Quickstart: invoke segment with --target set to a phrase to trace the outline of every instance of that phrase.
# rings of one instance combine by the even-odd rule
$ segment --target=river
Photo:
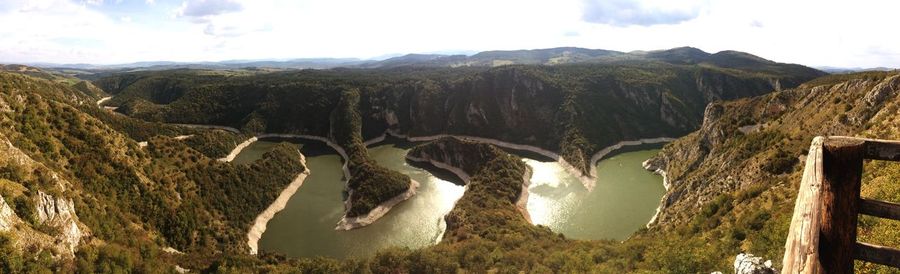
[[[386,215],[373,224],[365,227],[348,231],[337,231],[333,229],[343,215],[341,158],[328,149],[312,142],[300,149],[306,155],[307,165],[311,173],[283,210],[270,221],[259,242],[260,250],[275,251],[294,257],[328,256],[339,258],[372,256],[377,250],[392,246],[404,246],[412,248],[419,248],[435,244],[443,232],[446,225],[443,219],[464,192],[464,187],[436,178],[424,170],[408,165],[404,159],[408,148],[399,143],[386,143],[369,148],[370,155],[381,165],[404,173],[421,184],[415,196],[397,205]],[[258,158],[277,143],[269,141],[258,141],[243,150],[234,161],[239,164]]]
[[[649,149],[623,153],[601,160],[597,167],[597,181],[592,192],[586,191],[581,182],[568,173],[555,162],[542,162],[531,159],[524,159],[533,169],[532,183],[529,189],[529,198],[527,206],[533,223],[547,226],[555,232],[562,233],[570,238],[587,240],[598,239],[608,239],[623,240],[637,230],[644,227],[653,216],[665,191],[661,176],[643,169],[640,163],[658,153],[659,149]]]
[[[293,257],[306,257],[323,256],[338,258],[358,258],[372,255],[378,250],[392,246],[419,248],[435,244],[440,239],[445,227],[443,217],[463,194],[464,187],[438,178],[422,169],[408,165],[404,158],[411,144],[399,141],[389,141],[369,147],[370,155],[381,165],[401,172],[422,183],[416,195],[396,206],[386,215],[371,225],[348,231],[337,231],[333,229],[343,213],[341,159],[329,148],[318,142],[296,142],[306,156],[307,165],[311,173],[283,210],[270,221],[259,242],[262,251],[275,251]],[[664,192],[660,177],[641,168],[641,163],[659,150],[651,149],[619,154],[598,163],[598,181],[593,192],[587,192],[581,182],[566,172],[555,162],[543,162],[531,159],[524,159],[534,170],[527,207],[534,223],[548,226],[554,231],[575,239],[623,239],[646,224],[652,217]],[[233,160],[235,164],[251,163],[278,143],[273,140],[262,140],[249,145]]]

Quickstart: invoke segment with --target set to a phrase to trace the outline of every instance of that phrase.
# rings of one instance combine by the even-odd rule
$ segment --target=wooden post
[[[819,254],[822,265],[822,270],[826,273],[853,273],[853,255],[856,242],[859,199],[860,192],[863,157],[865,150],[865,141],[860,139],[840,138],[828,138],[823,147],[823,161],[824,179],[822,197],[821,229],[819,243]]]
[[[796,201],[789,232],[785,245],[785,254],[783,260],[782,274],[812,274],[823,273],[819,255],[819,239],[822,208],[821,197],[823,180],[823,145],[825,138],[820,136],[814,138],[810,146],[801,183]]]

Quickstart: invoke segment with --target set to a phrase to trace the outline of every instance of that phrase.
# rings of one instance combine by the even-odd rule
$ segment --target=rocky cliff
[[[0,132],[0,153],[6,156],[0,162],[8,174],[19,173],[13,176],[24,176],[28,170],[45,174],[46,181],[40,186],[29,185],[25,182],[9,180],[15,178],[1,178],[0,190],[7,193],[7,197],[17,201],[16,207],[20,209],[20,216],[0,197],[0,232],[10,232],[20,235],[14,244],[23,248],[48,249],[52,250],[53,254],[60,255],[68,259],[73,258],[78,247],[87,235],[86,226],[79,221],[73,202],[70,198],[65,198],[58,194],[56,197],[38,189],[47,189],[53,192],[74,195],[66,189],[73,187],[71,183],[65,180],[41,163],[35,161],[29,156],[16,147]],[[25,186],[29,188],[38,190],[28,190]]]
[[[661,211],[653,229],[681,233],[692,231],[728,234],[741,246],[741,250],[780,259],[785,236],[801,171],[799,163],[805,158],[805,149],[814,136],[842,135],[889,139],[900,139],[898,112],[900,88],[900,75],[893,73],[866,73],[824,77],[795,88],[756,97],[712,104],[706,107],[705,116],[699,130],[665,146],[661,153],[648,162],[649,167],[664,171],[671,186],[663,198]],[[876,179],[880,176],[895,176],[888,172],[875,169],[871,179]],[[882,188],[878,193],[893,195],[894,191]],[[872,230],[879,226],[872,223]]]
[[[864,78],[819,85],[811,83],[800,88],[783,91],[764,96],[724,103],[711,104],[706,108],[703,123],[699,130],[667,146],[660,155],[652,159],[653,165],[665,169],[674,188],[667,194],[660,222],[666,224],[672,212],[685,210],[664,210],[677,204],[683,204],[697,207],[703,203],[704,192],[719,193],[748,187],[754,181],[789,170],[775,170],[771,163],[785,159],[781,152],[791,152],[786,162],[796,164],[799,156],[803,155],[799,149],[786,147],[786,141],[802,143],[817,135],[853,135],[862,133],[873,117],[888,115],[894,108],[900,78],[895,75],[885,75],[878,78]],[[752,130],[740,130],[751,125]],[[730,176],[714,176],[719,174],[727,174]]]
[[[81,241],[83,234],[79,225],[85,226],[79,223],[72,200],[52,196],[39,191],[37,196],[35,205],[37,216],[37,224],[53,228],[60,233],[55,237],[61,244],[65,246],[70,255],[74,256],[76,249]]]
[[[545,69],[526,67],[504,67],[478,73],[461,81],[446,83],[431,81],[420,81],[391,91],[396,95],[389,96],[374,94],[370,95],[365,113],[364,133],[375,134],[388,128],[410,136],[424,136],[444,133],[484,137],[510,142],[536,146],[559,153],[569,162],[587,174],[594,154],[606,147],[625,140],[683,135],[699,127],[704,107],[710,102],[759,95],[780,88],[782,82],[794,87],[804,78],[780,79],[747,78],[710,69],[685,70],[681,67],[666,65],[619,64],[615,65],[574,66]],[[639,75],[653,75],[641,79]]]
[[[113,76],[95,81],[99,87],[109,86],[123,105],[120,111],[131,116],[154,121],[232,126],[248,132],[289,133],[325,136],[332,130],[332,124],[323,113],[329,113],[339,105],[341,91],[350,89],[359,90],[363,139],[375,138],[388,130],[410,136],[453,134],[475,136],[540,147],[560,154],[568,162],[589,174],[592,156],[606,147],[625,140],[680,136],[700,127],[704,108],[709,102],[760,95],[786,87],[792,87],[822,74],[814,70],[790,70],[794,66],[770,62],[758,68],[733,69],[695,62],[661,62],[641,59],[602,63],[549,66],[506,66],[494,68],[443,68],[307,71],[228,77],[196,71],[143,72]],[[157,86],[162,81],[179,88],[177,92]],[[183,80],[192,77],[199,78],[191,86]]]
[[[5,232],[11,230],[18,220],[18,218],[13,211],[5,201],[1,195],[0,198],[0,232]]]

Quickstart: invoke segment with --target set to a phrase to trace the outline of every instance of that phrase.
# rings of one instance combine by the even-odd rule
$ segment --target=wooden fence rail
[[[900,161],[900,142],[836,136],[834,137],[814,137],[808,153],[785,247],[782,273],[853,273],[853,260],[861,260],[900,268],[900,250],[856,241],[858,215],[863,214],[900,221],[900,205],[888,202],[860,198],[860,191],[863,161],[866,159]]]

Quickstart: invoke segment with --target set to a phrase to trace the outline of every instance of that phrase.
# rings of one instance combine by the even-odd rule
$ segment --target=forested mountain
[[[711,104],[707,108],[701,129],[667,145],[663,151],[648,163],[651,169],[661,168],[666,171],[671,185],[664,199],[656,227],[665,233],[704,238],[710,245],[744,250],[780,262],[802,173],[802,162],[813,137],[837,135],[900,140],[900,74],[893,72],[867,72],[862,73],[826,76],[806,83],[797,88],[755,97]],[[871,199],[894,201],[900,200],[900,187],[895,183],[900,176],[900,164],[881,161],[867,161],[864,168],[862,196]],[[900,246],[897,222],[862,215],[859,225],[859,241],[872,241],[889,246]],[[857,271],[885,273],[890,272],[887,267],[857,262]]]
[[[397,68],[313,70],[279,72],[183,70],[120,73],[87,82],[40,79],[37,73],[0,72],[0,252],[0,272],[62,271],[111,272],[119,269],[175,271],[176,266],[194,270],[250,272],[441,272],[497,270],[503,272],[653,272],[689,273],[731,270],[734,255],[747,251],[773,260],[778,267],[800,175],[800,157],[814,135],[850,135],[899,140],[900,74],[872,73],[826,76],[815,70],[770,62],[737,52],[705,54],[686,48],[663,52],[629,53],[656,57],[601,63],[450,68],[401,66]],[[368,178],[398,177],[369,161],[361,142],[389,131],[417,137],[444,133],[479,136],[541,147],[556,152],[587,174],[593,153],[618,141],[663,136],[680,137],[648,163],[648,168],[665,170],[670,184],[657,222],[623,242],[570,240],[543,227],[528,224],[515,207],[527,165],[489,145],[445,139],[413,149],[410,155],[448,161],[471,174],[468,190],[448,217],[448,230],[441,244],[418,250],[392,248],[370,258],[339,260],[320,258],[289,259],[276,254],[248,255],[244,236],[252,221],[304,167],[296,150],[283,145],[251,165],[235,165],[214,160],[251,134],[264,133],[308,134],[331,138],[352,155],[359,172],[377,174]],[[869,198],[900,201],[896,184],[900,171],[895,164],[868,162],[862,192]],[[897,246],[896,224],[873,218],[861,218],[861,238],[876,237],[884,244]],[[169,123],[212,124],[239,128],[244,134],[179,127]],[[97,107],[97,99],[113,96],[106,104],[119,107],[115,113]],[[171,137],[193,135],[184,141]]]
[[[603,148],[621,141],[664,136],[681,136],[699,127],[704,108],[708,102],[759,95],[784,88],[794,87],[823,73],[806,67],[776,63],[746,54],[730,52],[709,55],[695,49],[683,48],[647,53],[662,61],[642,59],[609,62],[543,66],[517,65],[497,67],[442,68],[402,67],[387,69],[348,69],[282,72],[259,74],[187,70],[125,73],[99,79],[93,83],[115,96],[109,103],[126,115],[151,121],[231,126],[252,133],[296,133],[328,136],[328,116],[310,114],[329,113],[336,106],[341,90],[358,89],[361,96],[360,107],[363,139],[369,139],[388,131],[411,136],[446,134],[471,135],[536,146],[561,154],[563,158],[588,175],[592,155]]]
[[[3,249],[0,273],[32,272],[48,269],[54,271],[108,272],[124,269],[166,270],[174,266],[162,250],[170,248],[195,254],[242,253],[247,251],[245,235],[253,218],[272,201],[293,176],[303,171],[298,152],[285,146],[275,150],[250,166],[237,166],[217,161],[165,134],[190,134],[196,132],[175,127],[148,123],[98,109],[94,97],[66,84],[13,73],[0,72],[0,184],[0,229],[0,243]],[[148,140],[147,146],[139,146],[136,139]],[[145,139],[147,132],[154,132],[151,137]]]
[[[734,68],[739,65],[744,69],[761,69],[768,65],[777,63],[747,53],[732,51],[724,51],[712,54],[692,47],[684,47],[665,50],[624,52],[600,49],[591,49],[572,47],[558,47],[560,48],[482,51],[471,55],[421,54],[409,54],[381,60],[374,60],[327,58],[306,58],[286,60],[233,60],[217,62],[141,62],[112,65],[66,64],[38,63],[33,65],[52,73],[73,75],[83,79],[94,79],[111,74],[144,71],[154,71],[180,69],[217,70],[246,70],[271,71],[305,69],[366,68],[428,67],[492,67],[508,65],[552,65],[585,63],[606,64],[628,61],[655,61],[679,64],[704,64],[714,66]],[[808,72],[812,69],[797,65],[777,64],[798,73]]]

